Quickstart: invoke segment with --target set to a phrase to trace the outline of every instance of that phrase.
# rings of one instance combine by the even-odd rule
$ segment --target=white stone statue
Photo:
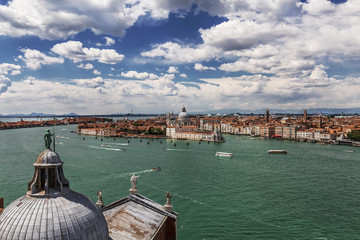
[[[164,206],[164,207],[166,211],[170,211],[171,212],[172,210],[172,206],[174,205],[172,205],[170,200],[172,196],[172,194],[168,192],[166,195],[167,201],[165,205]]]
[[[96,193],[98,197],[98,201],[96,203],[97,206],[101,209],[104,205],[102,198],[102,191],[100,190],[99,189]]]
[[[130,190],[129,190],[131,194],[137,194],[137,190],[136,186],[137,182],[137,178],[139,178],[139,176],[132,175],[131,179],[130,180],[132,186]]]

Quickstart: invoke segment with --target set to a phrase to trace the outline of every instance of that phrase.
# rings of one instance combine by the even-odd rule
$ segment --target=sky
[[[84,114],[151,113],[180,112],[183,105],[191,112],[231,109],[253,110],[264,109],[352,108],[360,106],[360,0],[302,0],[172,0],[62,0],[0,0],[0,114],[33,113],[63,114],[70,113]]]

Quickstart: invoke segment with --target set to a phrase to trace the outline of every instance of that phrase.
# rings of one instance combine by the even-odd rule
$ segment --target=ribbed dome
[[[0,239],[66,239],[100,240],[109,238],[107,224],[103,214],[93,202],[85,196],[79,193],[70,190],[67,194],[59,197],[39,198],[24,196],[20,197],[9,205],[0,216]]]
[[[56,152],[51,151],[50,149],[47,149],[40,153],[36,161],[37,162],[33,164],[35,165],[59,165],[63,164],[59,156]]]
[[[189,119],[190,116],[189,115],[186,111],[185,107],[183,105],[182,112],[179,114],[178,119],[179,120],[185,120]]]

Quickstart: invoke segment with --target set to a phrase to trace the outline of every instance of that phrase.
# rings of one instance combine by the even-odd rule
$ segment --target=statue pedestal
[[[172,208],[173,207],[172,204],[168,205],[169,204],[165,204],[164,207],[165,210],[169,212],[172,212],[173,211]]]
[[[129,189],[130,194],[133,195],[137,195],[138,194],[138,190],[136,189],[130,188],[132,189]]]

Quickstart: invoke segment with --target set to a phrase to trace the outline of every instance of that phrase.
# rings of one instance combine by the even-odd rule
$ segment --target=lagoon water
[[[102,141],[89,136],[84,137],[69,132],[75,130],[74,126],[56,126],[56,134],[67,138],[57,138],[56,151],[64,162],[64,173],[72,189],[88,196],[96,202],[96,190],[102,189],[105,205],[128,195],[131,174],[140,175],[137,186],[139,193],[162,204],[166,202],[165,196],[168,191],[173,194],[172,202],[178,214],[178,239],[185,240],[217,239],[221,240],[240,239],[360,239],[360,148],[342,146],[255,139],[244,136],[226,136],[226,143],[189,142],[188,146],[185,141],[176,141],[176,146],[169,140],[147,140],[116,138],[106,138]],[[43,136],[46,128],[29,128],[0,131],[0,197],[5,197],[5,206],[26,192],[27,184],[32,178],[34,168],[32,164],[44,149]],[[289,154],[267,154],[268,149],[286,149]],[[232,152],[234,157],[230,158],[214,156],[217,151]],[[151,168],[161,166],[161,171],[152,172]],[[346,152],[348,148],[355,152]]]

